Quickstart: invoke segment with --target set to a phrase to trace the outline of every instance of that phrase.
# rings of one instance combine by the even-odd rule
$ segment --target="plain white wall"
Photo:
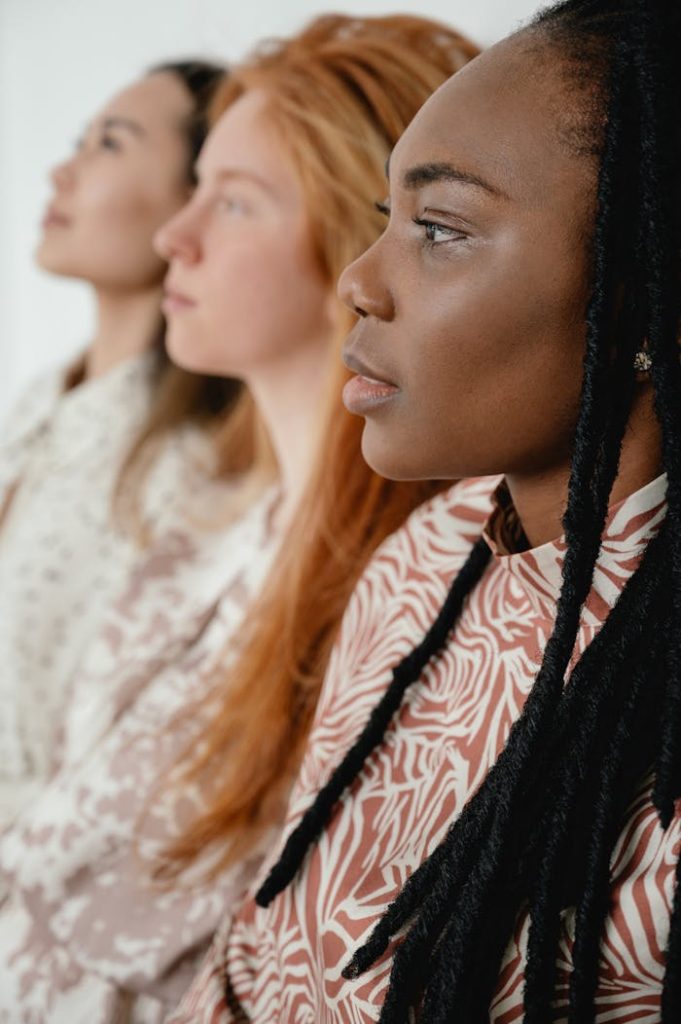
[[[419,3],[391,0],[261,0],[95,0],[0,0],[0,417],[23,383],[39,370],[65,358],[86,344],[91,327],[91,311],[87,286],[52,277],[35,268],[31,259],[42,211],[49,194],[47,171],[68,149],[86,121],[111,94],[158,60],[200,54],[233,62],[261,37],[290,33],[315,14],[330,10],[367,14],[409,10],[448,21],[485,45],[504,35],[540,7],[539,0],[425,0]]]

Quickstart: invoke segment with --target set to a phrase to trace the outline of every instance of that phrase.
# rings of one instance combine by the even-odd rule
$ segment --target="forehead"
[[[519,34],[491,48],[472,61],[440,87],[419,112],[396,147],[391,160],[391,178],[408,170],[410,166],[428,163],[449,163],[484,179],[511,199],[533,205],[555,201],[560,196],[589,193],[595,185],[594,163],[567,146],[561,123],[566,106],[579,105],[577,90],[571,90],[568,79],[553,50],[542,53],[540,44]]]
[[[202,154],[202,163],[211,163],[215,161],[232,161],[239,155],[265,163],[275,162],[282,157],[284,149],[277,132],[273,130],[273,120],[270,114],[267,93],[261,89],[252,89],[244,93],[224,111],[211,130]]]
[[[148,128],[161,125],[174,127],[192,114],[193,102],[188,91],[177,76],[168,72],[157,72],[143,78],[115,94],[98,113],[95,120],[101,120],[108,117],[119,117],[133,119]]]
[[[202,176],[227,173],[234,174],[248,173],[265,180],[276,195],[300,198],[302,189],[298,174],[288,149],[272,116],[268,94],[263,89],[252,89],[243,94],[220,117],[211,131],[202,150],[199,163]]]

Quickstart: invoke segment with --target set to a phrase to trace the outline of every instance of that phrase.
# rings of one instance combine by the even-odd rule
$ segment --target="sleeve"
[[[215,937],[201,967],[177,1009],[167,1019],[166,1024],[234,1024],[247,1018],[238,1009],[236,1005],[230,1010],[226,993],[225,952],[225,932],[220,930]]]

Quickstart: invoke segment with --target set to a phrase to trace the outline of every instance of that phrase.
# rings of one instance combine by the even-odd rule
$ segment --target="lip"
[[[173,285],[169,283],[164,286],[164,297],[162,303],[162,311],[167,314],[180,313],[195,307],[196,303],[192,298],[179,290]]]
[[[43,229],[54,227],[68,227],[71,223],[71,219],[56,208],[52,206],[49,206],[42,220],[41,225]]]
[[[359,415],[364,415],[384,405],[400,393],[400,389],[397,385],[381,376],[380,372],[376,371],[369,367],[353,352],[346,351],[343,355],[343,362],[351,370],[356,374],[345,384],[343,391],[343,401],[349,412]]]

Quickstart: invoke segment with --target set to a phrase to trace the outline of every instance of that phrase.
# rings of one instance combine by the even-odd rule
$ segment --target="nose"
[[[383,271],[378,255],[379,241],[342,271],[338,284],[338,294],[342,302],[360,317],[373,317],[386,321],[392,320],[395,312],[393,297],[390,289],[385,282]]]
[[[61,162],[52,168],[49,175],[51,182],[58,191],[63,191],[72,186],[75,178],[75,170],[72,158]]]
[[[196,263],[200,257],[199,213],[191,200],[169,220],[157,230],[153,240],[153,244],[156,251],[163,259],[169,262],[174,259],[179,259],[186,263]]]

